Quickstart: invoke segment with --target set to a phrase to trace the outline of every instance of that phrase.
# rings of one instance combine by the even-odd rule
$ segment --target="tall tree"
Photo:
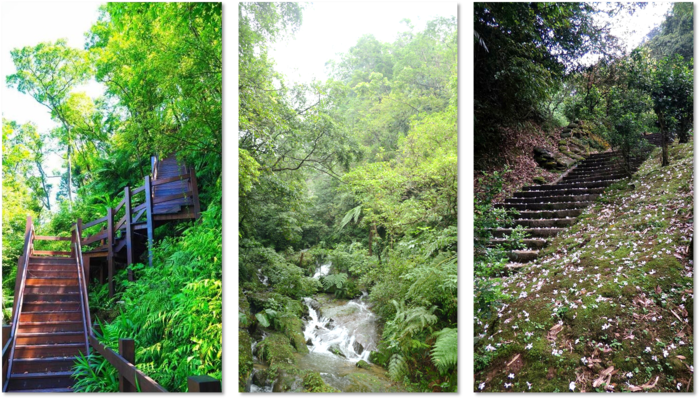
[[[11,56],[17,72],[7,77],[7,82],[10,87],[17,88],[20,92],[28,94],[50,110],[52,119],[60,123],[63,130],[63,143],[66,148],[66,155],[68,178],[68,197],[71,204],[73,202],[72,191],[72,155],[75,137],[73,126],[66,116],[66,102],[73,88],[85,82],[91,77],[92,69],[88,54],[84,50],[69,48],[65,39],[59,39],[55,43],[47,42],[12,50]]]

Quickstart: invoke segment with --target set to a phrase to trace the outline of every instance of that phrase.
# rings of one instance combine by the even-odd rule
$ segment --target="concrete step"
[[[580,188],[557,190],[528,191],[520,191],[513,194],[513,198],[534,198],[547,197],[555,195],[580,195],[595,194],[599,194],[603,192],[605,188],[601,187],[602,188]]]
[[[527,238],[523,239],[523,243],[529,248],[538,249],[544,248],[549,242],[549,240],[534,238]],[[493,246],[497,245],[501,245],[505,244],[509,242],[509,240],[505,239],[494,238],[489,241],[489,245]]]
[[[556,191],[577,190],[575,189],[584,190],[598,188],[604,188],[617,181],[608,179],[608,180],[595,181],[591,182],[579,183],[562,183],[551,185],[529,186],[523,187],[523,191],[548,192]]]
[[[515,225],[519,225],[525,227],[549,228],[560,227],[569,227],[577,222],[577,218],[562,218],[560,219],[516,219],[514,222]]]
[[[543,203],[506,203],[496,204],[497,207],[517,210],[521,212],[524,211],[556,210],[579,209],[583,209],[594,203],[591,201],[579,201],[577,202]]]
[[[506,199],[506,203],[542,203],[565,202],[571,202],[592,201],[596,199],[600,194],[583,194],[581,195],[561,195],[543,196],[527,198],[510,198]]]
[[[526,263],[535,260],[539,254],[539,250],[518,250],[509,252],[509,258],[511,262],[520,263]]]
[[[563,209],[561,210],[539,210],[533,211],[529,210],[521,211],[517,218],[520,219],[543,219],[566,218],[575,218],[580,215],[584,211],[581,209]]]
[[[554,237],[561,232],[566,230],[566,228],[528,228],[523,231],[530,237]],[[491,230],[493,237],[506,237],[510,236],[514,229],[506,228],[499,228]]]

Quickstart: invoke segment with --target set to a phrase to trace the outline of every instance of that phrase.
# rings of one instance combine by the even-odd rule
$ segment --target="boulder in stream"
[[[306,342],[306,345],[313,346],[313,342],[311,338],[308,338]]]
[[[338,344],[332,344],[328,349],[330,352],[336,355],[341,357],[346,358],[345,354],[343,353]]]
[[[362,353],[364,349],[363,345],[356,341],[354,341],[353,346],[354,351],[358,354],[358,355]]]
[[[356,367],[364,369],[369,369],[371,368],[370,364],[363,360],[361,360],[356,363]]]

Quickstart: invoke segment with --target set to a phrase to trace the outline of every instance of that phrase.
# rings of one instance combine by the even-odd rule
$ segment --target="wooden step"
[[[34,270],[28,269],[27,274],[27,278],[69,278],[78,279],[78,274],[77,269],[73,268],[72,270],[68,269],[64,270]]]
[[[76,259],[71,257],[53,257],[45,256],[47,257],[42,256],[40,257],[30,256],[29,263],[31,265],[55,265],[59,264],[66,265],[76,265]]]
[[[78,286],[78,280],[77,276],[73,278],[59,277],[51,277],[29,278],[26,279],[26,286],[60,286],[64,287],[73,286]]]
[[[79,293],[79,288],[77,284],[73,286],[47,285],[39,285],[25,286],[24,294],[60,294],[75,293]]]
[[[44,271],[49,272],[54,271],[58,272],[73,271],[77,271],[77,267],[75,263],[67,264],[32,264],[30,263],[27,270],[30,271]]]
[[[38,311],[28,312],[23,309],[20,315],[20,322],[47,322],[82,321],[83,316],[81,311]]]
[[[9,392],[26,393],[39,393],[52,392],[50,393],[57,392],[74,392],[72,388],[53,388],[49,389],[33,389],[21,390],[11,391]]]
[[[8,391],[25,391],[29,390],[33,391],[42,390],[52,390],[57,388],[68,389],[74,385],[75,381],[71,376],[73,372],[69,371],[59,371],[61,372],[38,373],[31,373],[11,374],[8,386]]]
[[[14,359],[12,362],[12,371],[19,374],[28,373],[40,373],[51,372],[70,371],[75,362],[75,357],[52,357],[54,358],[26,359]]]
[[[84,342],[82,343],[43,344],[15,345],[15,351],[14,353],[15,359],[28,358],[42,358],[65,357],[73,357],[77,356],[81,353],[86,354],[86,347]]]
[[[40,293],[27,293],[25,290],[24,300],[23,304],[40,304],[45,303],[68,302],[80,302],[80,296],[79,292],[57,293],[48,293],[44,294]]]
[[[41,333],[18,333],[16,337],[16,341],[18,345],[45,344],[68,343],[84,343],[85,337],[84,331],[80,330],[76,331],[59,332]]]
[[[79,301],[50,302],[46,301],[34,301],[29,303],[25,301],[22,306],[22,311],[25,312],[50,311],[81,311],[81,305]]]
[[[45,333],[54,332],[70,332],[84,329],[82,320],[80,321],[58,321],[36,322],[20,322],[18,329],[18,333],[34,333],[47,332]]]

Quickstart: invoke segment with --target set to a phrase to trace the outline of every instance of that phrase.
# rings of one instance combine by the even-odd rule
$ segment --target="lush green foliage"
[[[127,285],[117,300],[123,302],[120,313],[111,323],[103,325],[101,341],[116,350],[119,338],[133,338],[136,343],[136,366],[170,391],[186,391],[188,376],[195,375],[210,375],[221,380],[222,352],[222,308],[221,209],[217,204],[204,212],[200,222],[186,229],[181,237],[166,239],[156,246],[154,263],[160,267],[147,268],[142,265],[135,265],[137,281]],[[106,388],[116,372],[111,365],[103,365],[100,356],[93,356],[80,362],[76,369],[82,376],[103,375],[104,378],[94,378],[94,383],[83,382],[80,387],[86,391],[98,391]],[[89,361],[94,367],[88,371],[84,361]]]

